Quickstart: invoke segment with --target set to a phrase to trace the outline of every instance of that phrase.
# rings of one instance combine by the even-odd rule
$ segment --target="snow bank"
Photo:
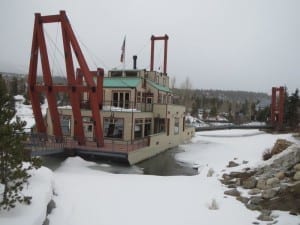
[[[207,178],[203,173],[198,176],[178,176],[166,177],[138,175],[131,175],[111,174],[90,169],[91,163],[84,161],[77,157],[69,158],[55,173],[55,185],[58,195],[54,197],[57,207],[49,217],[52,225],[62,225],[66,224],[79,225],[88,223],[90,225],[141,224],[145,225],[164,224],[180,225],[185,224],[250,224],[254,217],[258,216],[258,212],[252,212],[243,207],[241,203],[231,198],[224,198],[223,192],[224,190],[217,179]],[[214,198],[220,210],[210,210],[209,207]],[[238,216],[232,216],[232,211],[240,211]]]
[[[31,205],[23,205],[19,204],[13,209],[9,211],[0,211],[0,225],[22,225],[20,224],[28,225],[42,225],[45,219],[46,215],[46,209],[48,203],[52,197],[53,187],[53,172],[43,166],[41,169],[31,171],[32,176],[29,180],[29,185],[25,187],[23,191],[24,195],[33,196]]]
[[[200,166],[207,165],[216,171],[220,171],[225,168],[229,161],[235,161],[241,165],[240,168],[245,167],[257,166],[262,160],[262,155],[265,150],[272,147],[277,139],[286,139],[293,142],[297,142],[291,134],[277,134],[279,135],[268,134],[255,129],[251,130],[225,130],[213,131],[197,132],[196,137],[192,139],[192,143],[190,144],[180,146],[184,151],[175,155],[176,159],[181,162],[194,166]],[[242,164],[243,161],[248,161],[248,164]]]

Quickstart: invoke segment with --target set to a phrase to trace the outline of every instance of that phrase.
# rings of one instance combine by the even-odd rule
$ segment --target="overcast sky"
[[[149,69],[150,59],[150,38],[152,34],[160,36],[165,34],[169,34],[168,69],[168,75],[176,78],[177,87],[188,77],[192,81],[192,88],[234,90],[259,91],[270,93],[272,86],[286,85],[289,91],[293,91],[300,86],[300,0],[294,0],[153,0],[149,1],[137,0],[45,0],[0,0],[0,71],[7,72],[27,73],[28,69],[34,18],[34,13],[39,12],[43,15],[58,14],[59,10],[65,10],[75,31],[91,70],[102,66],[106,71],[113,68],[122,68],[120,61],[121,45],[126,34],[126,68],[132,68],[132,55],[138,54],[138,68]],[[53,74],[59,74],[64,72],[62,53],[62,49],[56,49],[53,43],[59,43],[60,38],[57,25],[46,25],[49,52]],[[156,45],[155,68],[158,69],[162,66],[163,52],[162,42]]]

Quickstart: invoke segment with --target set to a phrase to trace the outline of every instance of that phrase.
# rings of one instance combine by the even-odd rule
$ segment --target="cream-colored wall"
[[[173,147],[177,146],[185,141],[187,141],[191,139],[194,135],[195,129],[192,127],[190,127],[184,130],[186,131],[182,133],[176,138],[172,138],[171,136],[167,136],[166,133],[155,134],[150,136],[150,145],[141,149],[136,150],[128,153],[128,160],[131,165],[135,164],[142,161],[152,157]]]

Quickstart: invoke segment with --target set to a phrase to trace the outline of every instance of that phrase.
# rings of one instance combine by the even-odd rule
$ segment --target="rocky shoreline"
[[[246,168],[242,171],[236,172],[232,172],[228,174],[223,174],[221,182],[226,185],[229,189],[224,192],[224,194],[236,197],[236,199],[244,203],[246,207],[252,210],[257,210],[261,211],[261,215],[256,219],[263,221],[271,221],[270,225],[276,223],[276,218],[271,214],[272,210],[288,211],[293,215],[300,215],[300,145],[281,144],[282,140],[279,140],[274,146],[271,152],[276,152],[264,164],[257,168]],[[233,167],[238,166],[231,161],[227,167]]]

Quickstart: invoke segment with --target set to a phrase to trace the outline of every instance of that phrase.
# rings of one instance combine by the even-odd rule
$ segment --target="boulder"
[[[294,176],[293,179],[298,181],[299,179],[300,181],[300,171],[297,171]]]
[[[256,187],[257,181],[255,177],[251,177],[247,179],[242,182],[242,186],[246,189],[251,189]]]
[[[281,180],[285,178],[285,173],[281,171],[281,172],[276,173],[275,177],[279,179],[280,180]]]
[[[256,205],[260,204],[263,200],[262,197],[256,196],[250,198],[250,203]]]
[[[249,198],[240,196],[237,196],[236,199],[241,202],[245,204],[247,204],[249,202]]]
[[[269,187],[275,187],[279,185],[280,181],[277,177],[272,177],[274,178],[270,178],[266,181],[266,185]]]
[[[290,142],[284,139],[278,139],[274,145],[271,151],[272,156],[273,155],[278,154],[283,151],[291,145],[292,145],[292,142]]]
[[[267,189],[266,191],[265,189],[262,193],[262,197],[265,199],[271,199],[272,198],[277,194],[277,190],[273,189]]]
[[[273,221],[273,218],[271,216],[271,211],[269,210],[262,210],[262,211],[258,218],[256,219],[263,221]]]
[[[300,171],[300,163],[299,163],[295,165],[294,168],[296,171]]]
[[[229,161],[229,165],[228,163],[227,167],[234,167],[239,166],[239,164],[233,161]]]
[[[233,189],[231,189],[224,192],[224,194],[237,197],[238,196],[240,196],[240,192],[235,188]]]
[[[248,194],[251,195],[257,195],[261,193],[261,190],[257,188],[256,188],[249,190]]]
[[[256,186],[257,188],[262,190],[267,189],[266,181],[263,179],[259,179]]]

